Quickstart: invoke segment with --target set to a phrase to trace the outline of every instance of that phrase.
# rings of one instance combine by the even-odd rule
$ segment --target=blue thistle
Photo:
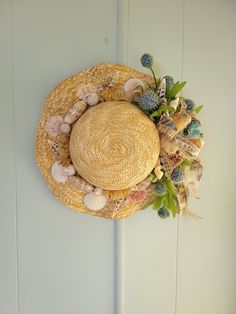
[[[148,91],[144,93],[142,97],[140,98],[139,102],[139,106],[146,114],[150,114],[151,113],[157,109],[159,109],[158,108],[160,104],[157,94],[153,91],[152,90],[148,90]]]
[[[167,89],[170,89],[174,84],[174,79],[170,76],[164,76],[164,78],[166,81],[166,85]]]
[[[157,212],[160,218],[164,219],[169,217],[170,215],[168,210],[164,207],[163,207],[161,208],[157,211]]]
[[[155,190],[157,193],[162,195],[166,193],[167,190],[166,189],[165,185],[161,182],[157,182],[157,184],[155,186]]]
[[[151,68],[152,68],[153,64],[153,57],[149,54],[146,53],[142,55],[141,59],[141,63],[144,67]]]
[[[185,99],[185,102],[187,106],[187,110],[192,111],[194,110],[195,106],[194,102],[190,99]]]
[[[171,174],[171,176],[170,176],[172,181],[176,182],[180,182],[182,181],[184,177],[184,174],[183,169],[182,171],[180,167],[176,167]]]

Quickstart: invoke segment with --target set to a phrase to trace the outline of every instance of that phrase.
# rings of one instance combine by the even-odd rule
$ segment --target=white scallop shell
[[[67,134],[69,134],[71,130],[71,128],[69,124],[64,122],[61,126],[61,132]]]
[[[54,163],[51,170],[52,177],[58,182],[63,183],[67,181],[68,177],[68,176],[65,172],[64,167],[60,164],[61,163],[57,161],[57,162]]]
[[[61,126],[63,123],[63,117],[61,116],[51,116],[47,121],[45,127],[46,132],[51,136],[55,137],[59,135],[61,132]]]
[[[51,170],[52,177],[58,182],[63,183],[67,181],[68,177],[72,176],[74,175],[76,171],[73,165],[68,165],[70,166],[64,167],[62,166],[59,161],[58,161],[54,163]]]
[[[99,102],[99,98],[98,94],[94,93],[90,93],[86,98],[86,102],[89,106],[93,106],[98,104]]]
[[[84,196],[83,202],[84,204],[88,209],[96,211],[101,209],[106,206],[107,201],[107,197],[102,194],[102,190],[97,188],[94,191],[89,193]]]

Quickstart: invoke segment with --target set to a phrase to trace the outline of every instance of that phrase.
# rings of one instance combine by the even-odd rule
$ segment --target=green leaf
[[[194,111],[197,113],[199,113],[203,107],[203,105],[198,105],[200,106],[196,107]]]
[[[167,99],[172,99],[170,98],[174,97],[182,90],[186,83],[186,81],[182,82],[178,82],[180,81],[176,82],[168,91],[167,89]]]
[[[158,210],[160,207],[161,209],[161,207],[163,203],[164,196],[160,196],[158,195],[155,199],[153,203],[153,210]]]
[[[169,195],[171,194],[167,194],[168,204],[169,204],[169,208],[172,212],[173,217],[175,218],[177,209],[176,203],[174,198]]]
[[[172,111],[175,109],[171,106],[167,105],[161,105],[158,110],[155,111],[149,116],[151,119],[155,117],[160,117],[163,112],[166,111]]]
[[[179,167],[184,168],[185,166],[189,166],[191,168],[193,164],[191,163],[193,162],[187,159],[183,160],[183,161],[179,166]]]

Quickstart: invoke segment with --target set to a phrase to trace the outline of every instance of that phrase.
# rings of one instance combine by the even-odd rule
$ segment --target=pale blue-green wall
[[[235,292],[236,288],[236,250],[235,241],[236,235],[235,150],[234,143],[236,107],[235,97],[236,45],[235,39],[236,25],[236,1],[232,0],[144,0],[67,0],[0,0],[0,106],[1,112],[0,135],[1,139],[0,170],[2,180],[0,194],[0,314],[210,314],[236,314]],[[123,62],[140,69],[139,56],[146,51],[156,56],[160,74],[167,73],[179,79],[187,80],[186,95],[205,105],[201,114],[207,141],[202,154],[205,172],[200,188],[200,200],[191,200],[190,207],[205,218],[199,222],[185,217],[174,220],[162,221],[149,209],[118,223],[76,213],[66,208],[53,198],[36,167],[33,152],[34,132],[44,99],[50,90],[57,82],[79,70],[100,62]]]

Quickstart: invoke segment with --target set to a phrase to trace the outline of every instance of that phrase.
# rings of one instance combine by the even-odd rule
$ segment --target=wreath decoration
[[[184,213],[194,218],[200,218],[188,208],[188,200],[190,193],[197,197],[197,191],[198,183],[202,175],[202,166],[198,155],[203,145],[203,134],[201,124],[197,116],[203,106],[196,106],[192,100],[179,95],[187,82],[175,82],[173,78],[168,75],[158,79],[153,70],[154,59],[150,54],[145,53],[141,58],[141,64],[151,72],[151,76],[126,66],[115,64],[100,64],[78,73],[61,82],[52,90],[47,99],[42,113],[36,133],[35,151],[37,164],[50,189],[59,200],[68,207],[89,214],[112,219],[124,218],[150,205],[162,219]]]

